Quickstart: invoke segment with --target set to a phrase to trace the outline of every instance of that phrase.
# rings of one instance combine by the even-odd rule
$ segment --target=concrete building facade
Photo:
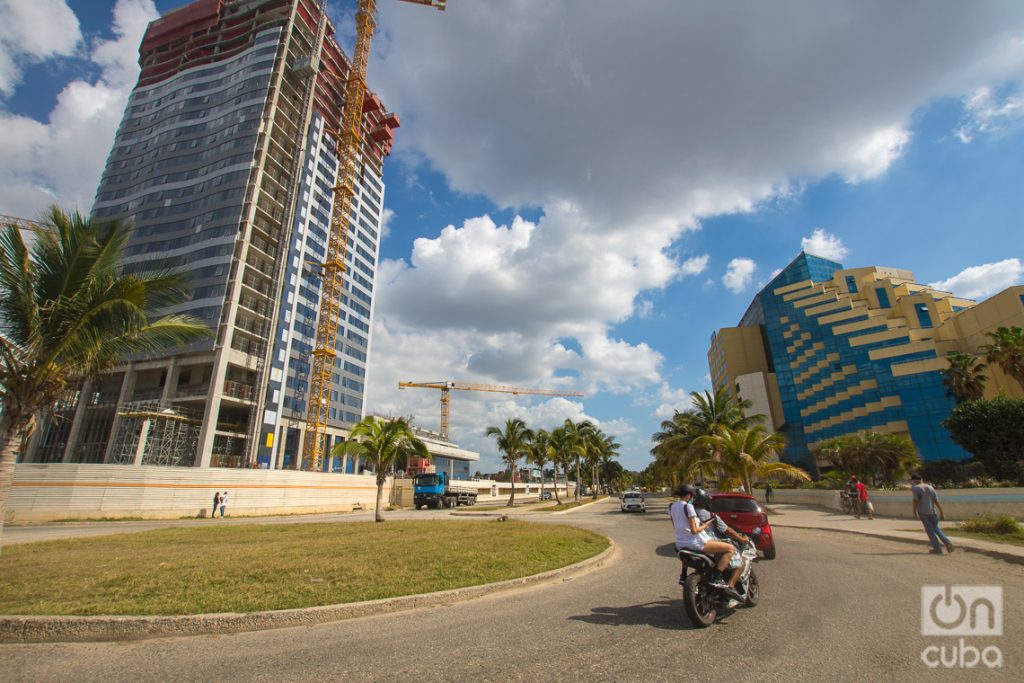
[[[1012,287],[979,304],[915,283],[912,272],[893,268],[871,267],[847,269],[837,262],[802,253],[757,294],[737,327],[721,329],[713,335],[708,355],[713,384],[755,402],[756,411],[769,416],[768,425],[786,436],[788,445],[782,460],[817,470],[808,446],[826,439],[863,430],[894,433],[910,437],[924,460],[965,459],[970,456],[952,441],[941,422],[956,404],[942,383],[942,371],[949,366],[945,356],[956,351],[982,356],[988,333],[1000,326],[1024,326],[1024,286]],[[989,365],[986,395],[1021,396],[1021,387],[998,368]]]
[[[309,368],[319,309],[320,277],[338,169],[332,124],[340,119],[349,64],[316,0],[198,0],[151,23],[140,46],[140,78],[131,95],[98,188],[93,218],[130,220],[135,227],[124,254],[126,268],[147,272],[171,267],[188,273],[191,299],[167,312],[192,314],[206,321],[215,333],[211,339],[160,357],[136,358],[106,376],[87,383],[42,425],[23,457],[24,462],[52,462],[282,468],[299,468]],[[329,438],[339,441],[363,415],[384,194],[381,169],[399,122],[369,90],[363,104],[363,143],[349,229],[338,345],[330,399]],[[358,470],[358,463],[342,463],[341,469]]]

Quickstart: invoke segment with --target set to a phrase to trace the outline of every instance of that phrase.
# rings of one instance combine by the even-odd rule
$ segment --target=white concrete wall
[[[6,521],[43,521],[74,518],[133,517],[156,519],[209,516],[215,491],[229,491],[226,514],[234,516],[350,511],[355,507],[374,509],[376,499],[375,476],[278,470],[167,467],[82,464],[19,464],[15,466],[13,486],[7,504]]]
[[[936,494],[948,520],[963,520],[982,516],[1005,515],[1024,521],[1024,488],[938,489]],[[807,489],[773,489],[771,502],[809,505],[841,510],[839,491]],[[912,510],[910,491],[869,491],[869,497],[878,515],[910,519]],[[759,501],[764,501],[764,490],[756,490],[755,495]]]

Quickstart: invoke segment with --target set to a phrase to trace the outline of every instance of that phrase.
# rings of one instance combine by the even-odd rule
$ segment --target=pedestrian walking
[[[765,500],[766,504],[771,504],[771,495],[773,490],[771,484],[767,483],[765,487]]]
[[[943,545],[948,553],[952,553],[956,549],[939,527],[940,520],[944,520],[944,513],[935,491],[931,484],[923,482],[921,475],[914,473],[911,477],[913,504],[913,514],[921,520],[932,547],[931,553],[941,555]]]
[[[211,512],[211,519],[216,516],[216,513],[221,501],[220,492],[215,492],[213,500],[213,508]]]
[[[220,497],[220,514],[222,519],[225,515],[226,504],[228,496],[228,492],[224,491]]]
[[[867,513],[869,519],[873,519],[873,506],[870,504],[866,486],[863,482],[858,481],[855,488],[857,499],[857,518],[859,519],[863,514]]]

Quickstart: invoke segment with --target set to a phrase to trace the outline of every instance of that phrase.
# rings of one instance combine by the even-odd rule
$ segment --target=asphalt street
[[[299,628],[226,635],[159,639],[127,643],[0,645],[0,678],[12,681],[335,681],[677,681],[682,680],[875,681],[927,675],[944,679],[1020,680],[1024,656],[1024,568],[973,554],[930,556],[922,546],[824,531],[777,529],[778,560],[757,563],[762,593],[760,606],[728,613],[709,629],[694,629],[683,611],[665,501],[650,498],[648,514],[619,514],[617,500],[611,499],[562,517],[543,515],[544,521],[570,523],[601,531],[616,541],[616,556],[606,567],[561,581],[447,606]],[[965,645],[1000,649],[1002,668],[927,668],[920,653],[931,645],[951,648],[960,642],[955,636],[921,636],[921,586],[946,584],[1003,586],[1003,636],[966,637]]]

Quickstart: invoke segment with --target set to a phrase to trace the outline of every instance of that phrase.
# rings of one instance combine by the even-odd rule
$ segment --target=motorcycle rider
[[[730,563],[731,571],[727,582],[728,588],[734,589],[742,572],[743,562],[739,552],[749,541],[748,537],[731,528],[717,515],[711,512],[711,495],[705,490],[698,487],[693,500],[693,505],[702,524],[709,521],[708,532],[714,540],[727,542],[731,539],[738,543],[737,552]]]
[[[673,524],[675,535],[675,545],[677,550],[687,549],[705,553],[711,556],[720,555],[710,581],[712,586],[721,590],[734,599],[740,597],[733,587],[729,586],[723,575],[724,571],[729,565],[735,550],[733,544],[723,541],[713,540],[707,530],[712,524],[712,519],[700,524],[697,513],[692,503],[697,491],[695,487],[684,484],[675,493],[680,500],[669,505],[669,511]]]

